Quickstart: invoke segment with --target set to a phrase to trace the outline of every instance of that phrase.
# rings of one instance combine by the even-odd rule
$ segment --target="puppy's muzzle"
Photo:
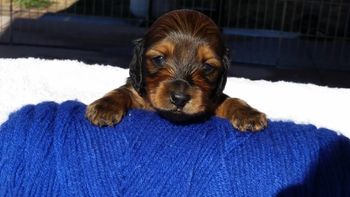
[[[179,109],[182,109],[191,98],[191,97],[187,92],[187,90],[189,87],[190,86],[187,81],[179,79],[178,80],[174,80],[171,84],[170,98],[170,102],[176,106],[178,110]]]

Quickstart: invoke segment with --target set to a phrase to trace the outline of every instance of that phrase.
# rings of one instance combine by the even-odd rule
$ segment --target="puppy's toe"
[[[102,99],[98,100],[91,104],[87,106],[86,112],[85,114],[88,119],[95,125],[100,126],[112,126],[120,122],[120,121],[125,113],[125,107],[122,106],[115,103],[113,104]]]
[[[258,111],[252,108],[246,108],[235,111],[236,112],[232,115],[231,122],[235,128],[241,131],[259,131],[263,129],[267,126],[267,119],[265,114]]]

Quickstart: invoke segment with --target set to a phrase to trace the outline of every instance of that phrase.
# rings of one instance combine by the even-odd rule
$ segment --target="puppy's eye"
[[[210,72],[214,71],[214,67],[210,64],[208,63],[204,63],[203,67],[203,71],[207,74],[212,73]]]
[[[165,57],[163,56],[157,56],[153,58],[152,59],[153,63],[157,66],[163,66],[163,65],[165,62]]]

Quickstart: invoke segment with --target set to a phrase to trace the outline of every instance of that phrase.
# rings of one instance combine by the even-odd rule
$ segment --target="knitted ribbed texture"
[[[205,122],[188,125],[175,125],[161,118],[153,112],[132,109],[119,124],[114,127],[99,128],[90,124],[84,117],[85,105],[75,101],[68,101],[61,104],[50,102],[27,106],[12,114],[7,122],[0,126],[0,196],[175,196],[344,196],[350,196],[350,147],[348,139],[326,129],[317,129],[313,126],[282,122],[269,122],[269,127],[262,132],[256,133],[239,133],[225,119],[213,118]]]

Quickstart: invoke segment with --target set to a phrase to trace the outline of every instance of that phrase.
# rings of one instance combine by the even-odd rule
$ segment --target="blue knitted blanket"
[[[68,101],[61,104],[50,102],[26,106],[11,115],[8,121],[0,126],[0,196],[205,196],[350,196],[350,143],[348,139],[326,129],[317,129],[311,125],[299,125],[289,122],[269,122],[269,127],[262,132],[256,133],[241,133],[233,129],[227,121],[214,117],[205,122],[186,125],[175,125],[161,118],[153,112],[132,109],[125,117],[122,122],[114,127],[99,128],[90,124],[84,117],[85,105],[76,101]]]

